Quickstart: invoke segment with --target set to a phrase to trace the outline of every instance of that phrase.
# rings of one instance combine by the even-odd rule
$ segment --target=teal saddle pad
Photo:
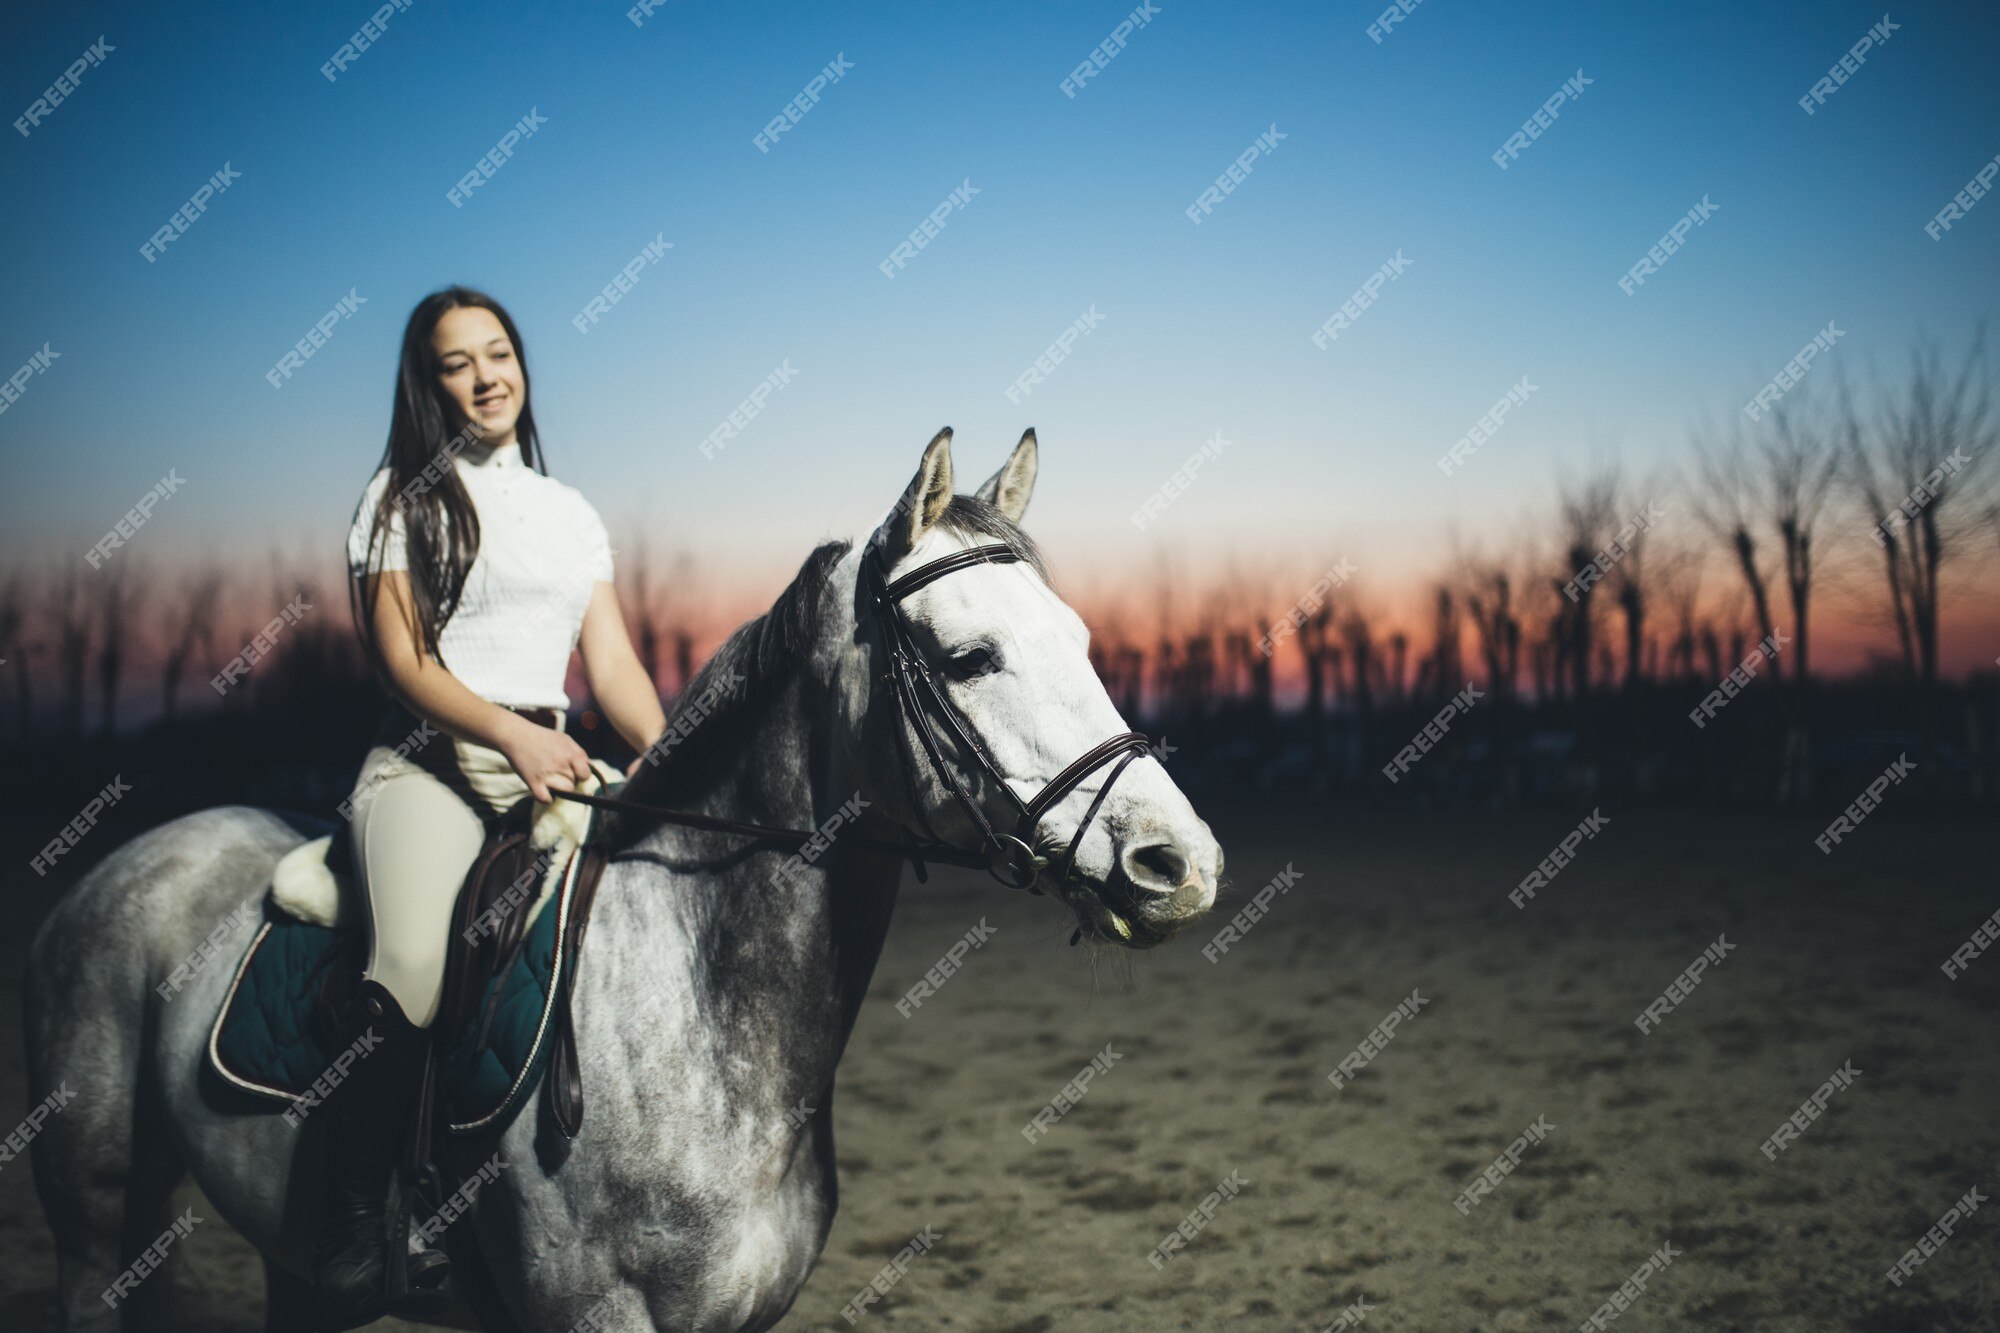
[[[239,967],[209,1041],[209,1060],[226,1083],[271,1101],[273,1111],[306,1095],[342,1052],[328,1044],[311,1017],[327,969],[356,964],[348,932],[299,921],[267,905],[264,923]],[[465,1030],[446,1035],[440,1067],[440,1114],[453,1134],[473,1133],[493,1124],[522,1104],[537,1085],[551,1045],[558,948],[577,864],[573,854],[559,885],[528,930],[516,961],[505,975],[489,983]],[[493,1017],[482,1044],[479,1030],[490,1007]]]

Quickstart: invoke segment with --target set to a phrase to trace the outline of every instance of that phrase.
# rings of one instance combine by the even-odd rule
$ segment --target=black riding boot
[[[325,1098],[329,1120],[325,1184],[315,1255],[316,1285],[326,1305],[323,1315],[328,1328],[351,1329],[376,1320],[388,1311],[387,1285],[391,1228],[397,1217],[386,1208],[391,1181],[410,1127],[426,1053],[427,1032],[411,1025],[395,998],[377,982],[361,981],[343,1026],[348,1049],[361,1042],[365,1051],[350,1067],[346,1079]],[[412,1292],[439,1290],[448,1274],[448,1261],[442,1251],[429,1249],[408,1259],[408,1286]]]

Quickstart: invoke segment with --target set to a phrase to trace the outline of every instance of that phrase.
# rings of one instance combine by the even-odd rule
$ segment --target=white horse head
[[[954,495],[949,428],[931,440],[905,493],[852,562],[877,549],[890,579],[969,546],[1003,542],[1021,558],[1014,562],[974,564],[917,588],[899,602],[917,648],[955,713],[1021,802],[1032,801],[1057,774],[1106,738],[1129,730],[1088,659],[1089,630],[1052,589],[1041,556],[1019,525],[1034,486],[1038,445],[1030,429],[1005,464],[971,496]],[[1036,886],[1068,902],[1085,934],[1119,944],[1142,948],[1163,942],[1213,904],[1223,865],[1222,848],[1154,755],[1146,752],[1127,765],[1087,825],[1065,883],[1051,873],[1114,767],[1099,767],[1048,809],[1029,835],[1034,850],[1049,861]],[[858,593],[854,631],[845,641],[836,694],[847,701],[851,751],[891,814],[911,834],[926,826],[960,847],[979,847],[981,833],[927,756],[910,720],[879,685],[888,667],[886,641]],[[946,759],[982,813],[1000,832],[1014,831],[1021,813],[946,727],[939,732]],[[864,718],[885,719],[865,735]]]

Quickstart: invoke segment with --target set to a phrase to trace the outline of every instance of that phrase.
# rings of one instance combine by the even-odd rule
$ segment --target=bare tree
[[[53,635],[59,704],[59,726],[62,736],[74,742],[83,734],[87,677],[92,625],[91,606],[80,563],[66,558],[60,561],[44,589],[44,617]]]
[[[177,715],[179,690],[190,658],[199,650],[203,662],[214,658],[217,615],[224,586],[223,572],[209,562],[183,577],[175,593],[162,610],[161,627],[166,648],[162,658],[162,716],[170,720]]]
[[[17,743],[25,748],[30,738],[31,696],[28,643],[26,633],[30,611],[28,578],[25,571],[18,570],[0,584],[0,665],[11,665],[16,683],[16,708],[15,735]]]
[[[656,691],[660,689],[662,658],[666,625],[666,592],[656,586],[646,531],[642,529],[631,542],[632,557],[620,563],[620,605],[633,631],[632,636],[637,655]]]
[[[1816,531],[1839,471],[1839,451],[1815,399],[1800,395],[1774,412],[1771,431],[1756,442],[1763,485],[1761,498],[1778,533],[1783,562],[1785,589],[1793,619],[1792,672],[1794,680],[1803,684],[1810,679],[1810,603],[1815,579]]]
[[[100,725],[104,735],[111,736],[116,728],[119,689],[132,640],[140,628],[136,608],[146,595],[150,581],[143,566],[125,560],[114,562],[101,578],[101,595],[97,604],[100,621],[98,640],[98,682],[100,702]]]
[[[1369,621],[1356,609],[1350,609],[1341,621],[1340,629],[1350,670],[1349,695],[1358,714],[1365,717],[1371,712],[1375,694],[1374,683],[1378,673],[1377,654]]]
[[[1516,693],[1522,643],[1521,624],[1515,599],[1516,589],[1524,583],[1516,571],[1500,558],[1477,554],[1460,554],[1458,580],[1462,602],[1478,636],[1478,651],[1496,702],[1505,702]]]
[[[1566,574],[1553,580],[1552,587],[1568,606],[1560,607],[1553,627],[1558,638],[1558,656],[1570,666],[1574,694],[1579,698],[1588,693],[1595,636],[1591,606],[1592,585],[1571,596],[1565,590],[1573,581],[1580,582],[1583,570],[1595,560],[1604,540],[1617,526],[1620,479],[1615,468],[1602,470],[1579,482],[1562,482],[1558,486],[1560,529],[1565,549]]]
[[[1696,517],[1728,551],[1751,598],[1759,631],[1767,639],[1775,633],[1767,575],[1760,561],[1760,476],[1741,424],[1734,422],[1724,430],[1705,430],[1696,436],[1696,474],[1691,490]]]
[[[1907,677],[1917,685],[1927,717],[1939,666],[1938,617],[1945,566],[1968,537],[1979,516],[1961,513],[1963,498],[1971,500],[1996,438],[1991,379],[1982,327],[1955,373],[1946,367],[1942,350],[1933,342],[1921,342],[1914,351],[1907,381],[1899,391],[1885,392],[1873,414],[1864,416],[1844,391],[1842,397],[1843,458],[1850,487],[1878,523],[1871,534],[1883,551],[1886,584]]]

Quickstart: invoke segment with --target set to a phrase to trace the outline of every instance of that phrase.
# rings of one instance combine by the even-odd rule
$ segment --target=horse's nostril
[[[1127,874],[1135,885],[1150,892],[1165,894],[1175,891],[1190,877],[1190,862],[1178,846],[1168,842],[1148,844],[1127,850],[1123,858]]]

